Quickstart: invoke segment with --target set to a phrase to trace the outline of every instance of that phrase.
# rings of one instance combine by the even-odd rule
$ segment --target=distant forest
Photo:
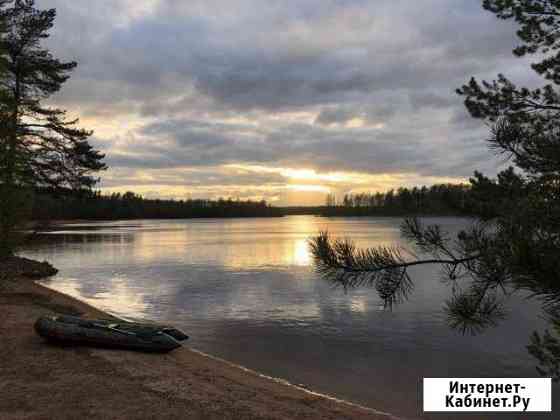
[[[423,215],[468,215],[473,209],[473,199],[468,185],[441,184],[428,187],[401,188],[382,193],[346,194],[340,201],[333,195],[329,195],[325,205],[313,207],[273,207],[265,201],[222,199],[213,200],[205,199],[171,200],[147,199],[132,192],[107,194],[98,192],[55,192],[47,190],[37,191],[34,196],[31,212],[32,219],[37,221],[60,220],[172,219],[191,218],[276,217],[287,215],[308,214],[331,217],[342,216],[398,216],[414,214]]]
[[[400,188],[396,190],[391,189],[387,192],[351,194],[346,194],[340,201],[332,194],[327,197],[325,206],[320,209],[319,214],[326,216],[352,216],[393,215],[397,216],[406,215],[469,215],[480,201],[474,199],[469,184],[440,184],[429,187]]]
[[[272,207],[264,201],[244,201],[228,199],[209,200],[201,199],[175,200],[147,199],[132,192],[103,195],[99,191],[74,193],[70,192],[62,193],[54,193],[44,190],[34,194],[32,210],[32,219],[37,221],[58,220],[105,220],[128,219],[171,219],[188,218],[261,217],[269,217],[282,216],[280,209]]]

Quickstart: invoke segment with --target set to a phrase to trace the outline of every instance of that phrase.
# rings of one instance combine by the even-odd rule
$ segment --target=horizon
[[[426,185],[466,182],[475,169],[493,177],[504,162],[490,153],[485,142],[489,132],[482,122],[471,118],[454,90],[473,77],[491,79],[505,67],[518,83],[531,84],[534,79],[525,59],[515,58],[510,50],[516,46],[514,25],[506,22],[495,23],[495,17],[471,1],[430,0],[420,5],[401,0],[377,2],[375,6],[361,0],[329,1],[308,0],[294,4],[269,5],[251,0],[223,3],[195,0],[188,5],[172,0],[65,1],[42,0],[36,6],[57,9],[57,22],[46,44],[58,58],[77,61],[79,66],[63,89],[49,103],[68,109],[81,119],[81,126],[95,131],[90,142],[105,154],[109,170],[101,174],[99,188],[105,193],[132,191],[145,197],[166,199],[231,198],[263,200],[276,206],[322,206],[328,194],[340,195]],[[421,15],[425,9],[433,10],[431,16]]]
[[[362,191],[364,192],[354,194],[350,192],[340,196],[333,193],[327,194],[326,193],[324,202],[319,202],[315,204],[281,204],[273,202],[269,202],[263,199],[261,200],[256,200],[249,198],[244,199],[240,197],[232,196],[219,196],[211,198],[204,197],[192,198],[194,197],[166,198],[162,200],[188,201],[189,200],[204,200],[215,201],[222,200],[245,201],[252,201],[256,202],[264,200],[269,206],[280,208],[310,208],[337,206],[343,206],[342,199],[346,196],[353,196],[361,194],[371,195],[378,194],[384,195],[391,191],[397,192],[400,188],[398,189],[391,189],[383,191]],[[94,189],[93,193],[100,193],[102,196],[109,197],[113,194],[120,194],[121,196],[128,193],[132,193],[144,200],[150,200],[161,199],[158,197],[148,197],[133,191],[104,191],[100,189]],[[419,189],[426,188],[431,189],[429,188],[442,185],[471,186],[470,181],[461,183],[451,184],[415,185],[411,187],[401,187],[410,191],[415,188]],[[334,204],[328,204],[329,194],[332,199]]]

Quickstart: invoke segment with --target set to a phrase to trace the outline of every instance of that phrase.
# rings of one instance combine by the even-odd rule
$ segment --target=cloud
[[[389,121],[398,111],[397,103],[387,104],[379,104],[381,105],[372,104],[332,106],[323,107],[315,119],[314,124],[324,125],[328,126],[333,125],[351,125],[352,121],[360,120],[362,125],[373,125],[379,128]]]
[[[433,129],[429,126],[421,128],[415,121],[409,125],[403,123],[385,128],[370,127],[350,129],[345,127],[326,127],[315,124],[287,124],[274,128],[268,127],[264,128],[241,124],[214,123],[177,119],[151,123],[138,130],[139,136],[127,142],[123,147],[108,156],[109,166],[150,169],[229,165],[241,162],[248,164],[286,166],[316,169],[320,171],[352,171],[386,173],[408,172],[426,176],[442,174],[453,169],[453,176],[468,176],[480,162],[470,158],[470,149],[473,143],[479,150],[486,151],[475,142],[452,141],[450,132],[442,133],[438,142],[432,137]],[[417,126],[417,130],[412,135],[411,126]],[[451,154],[447,148],[452,148],[455,152]],[[442,142],[448,147],[441,147]]]
[[[321,172],[342,171],[373,175],[415,174],[418,183],[442,177],[465,178],[478,168],[494,173],[499,162],[488,153],[484,142],[485,128],[468,117],[453,90],[474,75],[488,78],[508,68],[521,80],[530,80],[525,61],[513,58],[510,51],[515,45],[514,28],[483,11],[478,2],[437,0],[414,2],[406,0],[308,0],[270,3],[257,0],[220,1],[216,0],[124,0],[76,1],[43,0],[39,7],[57,7],[58,17],[49,44],[55,54],[66,59],[76,59],[80,65],[70,82],[51,102],[81,114],[84,123],[97,131],[94,143],[107,152],[107,162],[120,177],[108,175],[103,184],[112,188],[133,186],[134,174],[144,174],[138,185],[167,185],[171,192],[187,173],[190,186],[212,185],[211,172],[227,194],[227,177],[242,190],[269,185],[272,191],[287,180],[281,176],[248,179],[241,174],[221,173],[224,166],[237,164],[276,168],[312,169]]]

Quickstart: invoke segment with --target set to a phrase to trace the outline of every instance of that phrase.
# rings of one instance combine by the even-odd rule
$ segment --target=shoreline
[[[328,214],[317,212],[312,213],[289,213],[280,215],[266,216],[225,216],[221,217],[211,216],[182,217],[162,218],[139,217],[133,218],[77,219],[33,220],[30,222],[31,226],[38,226],[42,228],[46,228],[45,232],[49,232],[49,228],[55,228],[66,225],[73,226],[71,225],[105,222],[123,222],[146,221],[156,221],[160,220],[171,221],[194,220],[206,219],[211,220],[244,219],[275,219],[293,216],[311,216],[325,218],[407,218],[415,217],[424,218],[473,218],[474,216],[469,214],[453,213],[412,213],[390,214]],[[37,232],[42,233],[42,229]]]
[[[310,395],[320,397],[338,403],[350,406],[362,410],[368,411],[374,414],[389,416],[388,419],[401,420],[405,419],[395,417],[388,413],[340,398],[319,392],[306,387],[294,384],[285,379],[264,374],[236,363],[204,352],[185,345],[179,350],[185,350],[196,353],[204,357],[217,362],[217,363],[224,364],[267,380],[296,389]],[[37,286],[44,289],[50,293],[61,296],[67,299],[74,301],[81,306],[87,307],[91,310],[99,313],[101,317],[133,322],[139,321],[135,319],[128,319],[105,310],[100,309],[79,298],[63,293],[46,285],[40,283],[41,280],[34,280],[33,283]],[[141,320],[141,322],[153,322],[150,320]],[[168,325],[164,321],[159,323]]]
[[[392,415],[292,384],[283,379],[272,377],[185,346],[165,355],[160,355],[83,347],[59,347],[47,344],[33,332],[32,324],[39,315],[54,312],[103,318],[118,318],[80,300],[28,279],[18,278],[0,284],[0,307],[6,315],[0,319],[0,335],[7,338],[8,348],[0,362],[0,370],[7,373],[0,376],[0,390],[5,398],[0,403],[0,418],[45,418],[54,415],[58,418],[74,418],[85,415],[106,418],[138,419],[143,418],[181,418],[284,419],[293,418],[398,420]],[[38,371],[47,376],[56,376],[48,384],[49,393],[61,393],[65,398],[50,398],[42,404],[36,401],[38,392],[44,391],[45,384]],[[107,386],[109,378],[111,382],[119,382],[118,392],[108,395],[100,388]],[[21,407],[27,407],[30,412],[22,413]],[[146,394],[140,403],[139,394]],[[84,388],[88,390],[83,400]],[[68,403],[78,397],[78,402]],[[61,369],[65,374],[59,375]]]

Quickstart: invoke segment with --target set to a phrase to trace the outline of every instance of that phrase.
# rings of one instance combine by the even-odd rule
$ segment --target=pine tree
[[[0,105],[0,254],[8,255],[13,252],[14,229],[22,217],[22,207],[27,201],[27,193],[37,187],[82,189],[92,187],[97,180],[91,174],[105,168],[102,160],[104,156],[94,149],[87,141],[92,132],[77,127],[78,120],[68,118],[65,110],[44,106],[42,102],[59,91],[77,64],[73,62],[61,62],[40,44],[48,36],[56,15],[55,9],[39,10],[34,7],[34,0],[12,0],[1,9],[7,31],[1,39],[6,55],[6,70],[0,81],[0,89],[3,93]]]
[[[471,198],[478,221],[452,239],[437,225],[425,226],[417,219],[407,219],[403,224],[401,233],[430,258],[415,260],[410,251],[387,247],[359,250],[349,241],[332,240],[326,233],[313,239],[311,244],[318,271],[326,277],[347,287],[370,285],[375,287],[388,306],[404,300],[414,288],[407,267],[422,264],[440,264],[445,268],[446,278],[452,285],[452,295],[445,306],[450,325],[463,331],[478,332],[499,322],[504,316],[504,302],[510,292],[523,290],[540,299],[555,331],[560,334],[560,198],[560,41],[557,35],[560,25],[560,0],[484,0],[483,7],[501,19],[513,19],[521,26],[518,35],[522,44],[513,50],[517,57],[535,53],[541,60],[531,65],[533,69],[547,81],[543,87],[534,90],[517,86],[503,75],[491,82],[472,80],[456,91],[465,98],[465,104],[472,117],[484,120],[491,125],[490,148],[510,159],[521,172],[512,167],[498,174],[496,181],[476,172],[472,180]],[[538,333],[533,334],[529,350],[540,362],[540,372],[560,380],[560,339],[547,331],[542,338]]]

